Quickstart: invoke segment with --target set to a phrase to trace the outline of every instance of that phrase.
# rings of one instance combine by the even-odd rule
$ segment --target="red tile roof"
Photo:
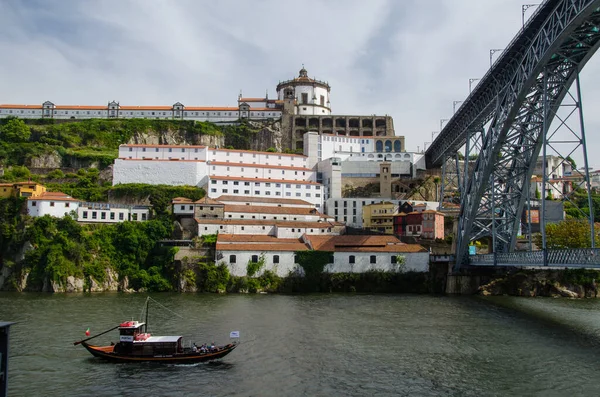
[[[302,251],[307,251],[308,247],[304,244],[299,242],[298,243],[276,244],[246,244],[242,243],[232,244],[225,244],[217,242],[216,247],[216,251],[250,251],[254,252],[273,251],[285,251],[289,252]]]
[[[44,201],[67,201],[78,202],[82,200],[75,199],[68,195],[64,193],[60,192],[45,192],[40,195],[35,197],[29,197],[28,200],[33,201],[43,200]]]
[[[157,148],[206,148],[206,146],[200,145],[178,145],[156,144],[122,144],[118,146],[120,147],[119,148],[123,147],[126,148],[132,147],[133,148],[142,148],[146,147]]]
[[[310,246],[315,250],[325,251],[348,252],[390,252],[407,253],[428,252],[425,248],[416,244],[407,244],[403,243],[394,236],[366,236],[348,235],[334,236],[312,235],[306,235],[305,237],[308,241]]]
[[[336,222],[313,222],[268,220],[250,219],[226,219],[204,218],[194,218],[198,224],[203,224],[210,225],[208,224],[227,225],[250,225],[273,226],[284,228],[301,228],[324,229],[339,226],[344,226],[344,224]]]
[[[42,105],[31,105],[13,104],[0,104],[0,108],[15,109],[42,109]]]
[[[247,97],[249,98],[240,98],[239,97],[238,102],[266,102],[267,100],[267,98],[253,98]]]
[[[267,214],[296,215],[303,215],[310,216],[308,215],[323,217],[328,217],[320,213],[316,209],[301,207],[287,207],[265,206],[231,205],[225,205],[224,212],[243,213],[263,213]]]
[[[312,206],[314,205],[304,200],[297,199],[275,198],[249,197],[241,196],[223,195],[215,199],[222,202],[230,201],[235,202],[261,203],[275,203],[285,205],[308,205]]]
[[[258,182],[274,183],[293,184],[316,185],[322,185],[316,182],[300,180],[275,179],[267,179],[247,177],[215,176],[209,176],[209,179],[214,180],[224,180]]]
[[[216,151],[229,152],[248,153],[252,153],[268,155],[279,156],[287,156],[303,158],[307,158],[307,156],[302,155],[298,154],[294,154],[275,152],[265,152],[248,150],[228,149],[221,149],[211,148],[211,150]]]
[[[242,163],[222,162],[211,161],[209,165],[228,166],[237,167],[262,168],[269,169],[267,168],[273,169],[277,169],[290,170],[306,172],[313,172],[313,170],[309,168],[302,167],[282,166],[277,165],[257,164]]]
[[[222,234],[218,234],[217,242],[222,243],[235,243],[239,242],[248,243],[296,243],[301,241],[296,238],[278,238],[274,236],[262,235],[244,235]]]
[[[224,206],[224,203],[221,202],[217,200],[211,198],[207,196],[204,197],[196,201],[195,200],[195,204],[205,205]]]

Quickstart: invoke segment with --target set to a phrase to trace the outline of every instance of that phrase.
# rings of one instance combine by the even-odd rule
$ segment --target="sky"
[[[170,105],[178,101],[188,106],[236,106],[239,92],[248,97],[275,96],[277,82],[296,77],[303,64],[310,75],[331,85],[331,105],[333,114],[360,115],[392,115],[397,135],[406,136],[407,151],[422,150],[434,131],[440,131],[440,120],[452,116],[453,102],[465,99],[469,90],[469,79],[482,77],[490,66],[490,49],[503,49],[522,26],[521,0],[306,0],[300,1],[267,0],[0,0],[0,103],[39,104],[47,100],[63,105],[103,105],[114,99],[125,105]],[[582,90],[589,154],[600,151],[600,123],[598,83],[600,68],[600,56],[592,59],[582,72]],[[600,169],[600,159],[590,155],[590,165]],[[582,156],[577,152],[572,155],[580,166]],[[528,18],[535,11],[533,7],[524,14]]]

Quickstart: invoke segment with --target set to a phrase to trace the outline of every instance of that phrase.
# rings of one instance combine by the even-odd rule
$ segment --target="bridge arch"
[[[523,30],[517,35],[448,123],[426,153],[427,166],[439,166],[449,157],[453,156],[467,141],[471,132],[483,130],[480,154],[464,188],[457,240],[457,267],[465,262],[468,256],[468,245],[471,240],[493,234],[495,238],[495,252],[509,252],[514,249],[519,221],[525,202],[527,188],[543,143],[543,139],[550,126],[558,108],[582,69],[600,46],[600,0],[546,0],[537,10]]]

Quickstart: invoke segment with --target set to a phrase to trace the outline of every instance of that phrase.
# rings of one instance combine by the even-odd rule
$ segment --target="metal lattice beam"
[[[482,138],[481,149],[472,174],[467,176],[462,202],[456,253],[458,268],[465,260],[469,242],[473,239],[488,235],[494,236],[494,252],[509,252],[514,248],[520,218],[526,199],[530,179],[549,127],[562,101],[579,72],[595,52],[600,44],[600,0],[548,0],[542,4],[525,28],[511,43],[427,151],[428,166],[434,166],[466,144],[470,131],[486,128]]]

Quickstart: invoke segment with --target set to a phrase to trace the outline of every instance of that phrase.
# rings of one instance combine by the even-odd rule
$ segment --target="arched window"
[[[349,262],[350,264],[354,264],[355,262],[355,257],[354,255],[350,255],[349,258]]]
[[[397,139],[394,143],[394,152],[401,152],[401,142],[398,140]]]
[[[392,150],[392,144],[390,140],[386,140],[385,143],[385,152],[391,152]]]
[[[376,152],[383,152],[383,142],[381,141],[376,141]]]
[[[230,263],[236,263],[236,255],[230,255],[229,260]]]
[[[279,262],[279,255],[274,255],[273,258],[273,262],[274,264],[278,264]]]

